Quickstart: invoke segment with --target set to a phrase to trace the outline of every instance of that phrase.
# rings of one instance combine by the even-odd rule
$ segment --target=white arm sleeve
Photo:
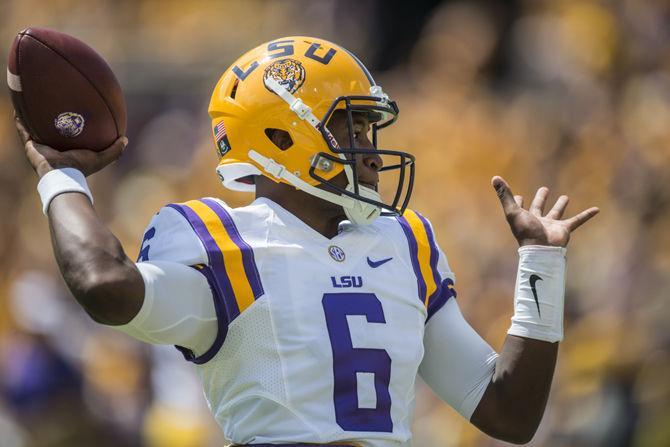
[[[451,298],[444,305],[427,323],[424,338],[425,355],[418,371],[423,379],[439,397],[455,409],[464,417],[469,420],[480,401],[493,375],[498,354],[479,336],[463,317],[455,299]]]
[[[212,291],[206,278],[194,268],[178,263],[163,261],[151,261],[136,264],[143,278],[145,286],[145,295],[143,304],[139,312],[131,321],[124,325],[112,327],[142,341],[154,344],[171,344],[188,348],[197,356],[204,354],[213,344],[218,332],[218,326]]]

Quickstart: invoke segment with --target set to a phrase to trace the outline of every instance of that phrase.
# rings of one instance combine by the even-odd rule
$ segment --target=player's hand
[[[523,197],[519,195],[514,196],[505,180],[498,176],[492,178],[492,184],[501,202],[505,215],[513,234],[520,246],[529,245],[543,245],[564,247],[568,244],[572,230],[573,231],[596,215],[600,210],[596,207],[590,208],[568,219],[562,219],[565,210],[569,200],[567,196],[561,195],[548,213],[544,216],[544,210],[549,191],[547,187],[541,187],[537,192],[528,210],[523,208]]]
[[[86,176],[94,173],[100,170],[112,162],[119,158],[128,142],[127,137],[120,137],[107,148],[99,152],[85,149],[79,149],[64,151],[58,151],[48,146],[34,142],[19,118],[15,117],[16,125],[18,133],[25,150],[27,158],[40,178],[48,172],[54,169],[69,167],[78,169]]]

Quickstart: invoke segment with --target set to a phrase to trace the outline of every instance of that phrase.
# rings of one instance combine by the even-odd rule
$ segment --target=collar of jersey
[[[326,243],[330,243],[334,241],[340,236],[355,230],[357,227],[347,220],[339,223],[338,234],[331,239],[327,238],[280,205],[268,198],[264,197],[259,197],[254,200],[253,205],[263,204],[267,206],[285,223],[288,230],[293,233],[299,233],[311,238]]]

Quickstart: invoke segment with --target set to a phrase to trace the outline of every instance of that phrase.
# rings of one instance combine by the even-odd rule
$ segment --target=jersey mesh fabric
[[[236,319],[229,327],[226,340],[218,355],[211,361],[198,369],[210,407],[226,438],[241,443],[254,442],[254,439],[248,439],[239,433],[241,427],[257,426],[259,423],[277,425],[272,420],[293,420],[294,416],[286,408],[288,404],[284,377],[272,327],[269,305],[266,300],[259,300]],[[250,432],[244,428],[243,433]]]

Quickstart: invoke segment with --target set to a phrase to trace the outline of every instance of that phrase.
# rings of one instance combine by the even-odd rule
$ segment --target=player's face
[[[356,166],[359,184],[369,187],[377,191],[379,177],[378,173],[382,166],[382,162],[381,158],[378,154],[373,153],[369,154],[356,154]],[[371,141],[371,124],[366,114],[362,113],[353,113],[353,126],[354,148],[369,149],[375,149]],[[351,146],[346,112],[341,110],[337,110],[329,121],[327,126],[341,147],[346,148]],[[344,171],[332,180],[339,186],[347,187],[347,180]]]

